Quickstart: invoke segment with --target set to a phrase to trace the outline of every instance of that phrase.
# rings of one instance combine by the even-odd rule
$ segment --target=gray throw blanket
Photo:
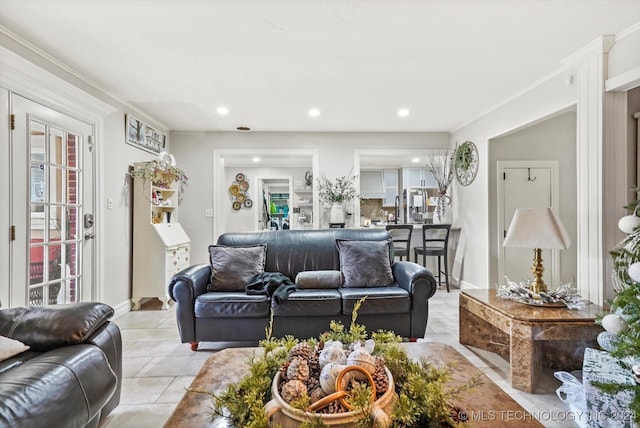
[[[288,299],[288,295],[296,290],[297,288],[296,284],[283,274],[278,272],[263,272],[253,276],[249,279],[245,290],[247,295],[266,295],[272,298],[276,304],[280,304]]]

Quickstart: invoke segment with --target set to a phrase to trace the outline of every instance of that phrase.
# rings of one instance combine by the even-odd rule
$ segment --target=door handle
[[[92,233],[88,232],[84,234],[84,238],[85,240],[94,239],[95,237],[96,236]]]

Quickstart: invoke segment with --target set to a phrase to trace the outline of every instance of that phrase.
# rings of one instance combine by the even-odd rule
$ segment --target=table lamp
[[[531,269],[534,277],[529,289],[536,293],[547,292],[547,287],[542,278],[543,269],[541,253],[542,249],[567,249],[571,244],[569,236],[556,213],[550,208],[520,208],[516,210],[503,244],[505,247],[534,248],[534,263]]]

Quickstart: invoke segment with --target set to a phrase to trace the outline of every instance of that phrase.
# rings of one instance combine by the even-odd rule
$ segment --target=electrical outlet
[[[204,210],[204,217],[207,218],[212,218],[213,216],[213,209],[209,208]]]

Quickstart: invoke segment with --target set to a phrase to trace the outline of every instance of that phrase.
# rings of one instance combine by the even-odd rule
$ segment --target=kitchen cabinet
[[[391,207],[395,206],[395,202],[396,198],[399,194],[399,184],[398,169],[383,169],[384,194],[383,207]]]
[[[365,170],[360,172],[360,194],[362,198],[371,199],[385,199],[385,194],[383,172],[382,170]]]
[[[174,181],[170,187],[159,187],[147,180],[135,176],[133,180],[133,266],[132,301],[134,310],[139,309],[141,301],[145,298],[158,298],[162,303],[162,309],[168,309],[168,285],[173,275],[189,266],[190,252],[190,240],[179,222],[178,211],[178,194],[177,185]]]
[[[425,168],[420,168],[415,167],[411,168],[404,168],[404,188],[414,187],[437,188],[437,183],[433,175],[429,169]]]

